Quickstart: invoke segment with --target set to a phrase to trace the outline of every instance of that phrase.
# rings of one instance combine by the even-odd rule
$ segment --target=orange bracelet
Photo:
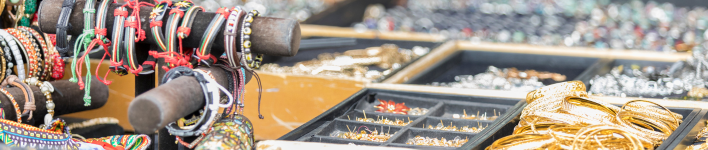
[[[4,29],[13,36],[19,39],[21,43],[21,44],[24,48],[26,56],[29,60],[28,59],[29,72],[27,78],[32,77],[33,77],[38,73],[37,58],[35,50],[35,48],[31,43],[26,35],[22,34],[19,30],[12,28],[7,28],[9,29]]]

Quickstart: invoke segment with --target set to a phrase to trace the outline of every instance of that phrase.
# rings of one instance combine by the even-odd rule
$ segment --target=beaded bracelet
[[[35,77],[32,78],[28,78],[22,81],[23,82],[27,84],[39,87],[39,88],[46,99],[46,108],[48,113],[49,114],[45,115],[44,122],[47,123],[52,121],[50,120],[53,120],[55,104],[54,103],[51,94],[52,93],[54,92],[54,88],[51,83],[44,81],[37,80],[39,79]]]
[[[237,59],[239,59],[238,53],[236,51],[236,43],[237,45],[236,38],[238,29],[239,20],[242,16],[246,14],[245,10],[244,10],[239,7],[234,7],[231,12],[228,18],[224,32],[224,40],[225,52],[229,62],[231,68],[237,68],[241,65]]]
[[[51,54],[51,50],[49,49],[48,48],[46,43],[44,39],[41,34],[40,34],[35,30],[29,27],[20,26],[18,29],[22,30],[30,34],[34,37],[41,47],[42,55],[43,56],[40,60],[38,64],[40,64],[40,66],[44,66],[43,71],[40,78],[42,80],[48,80],[50,75],[52,66],[51,65],[53,60]],[[45,60],[43,64],[42,65],[41,60]]]
[[[259,15],[258,11],[254,10],[247,14],[243,20],[241,39],[242,47],[242,63],[246,64],[246,69],[257,69],[260,67],[260,63],[262,60],[262,54],[258,54],[255,59],[256,60],[253,60],[250,48],[251,48],[252,44],[250,40],[250,36],[252,32],[251,25],[253,21],[254,17],[259,16]]]
[[[27,75],[29,77],[33,77],[38,67],[36,62],[37,62],[34,50],[34,47],[30,42],[27,36],[23,34],[18,30],[13,28],[9,28],[4,30],[8,31],[7,32],[19,40],[21,45],[20,47],[25,55],[25,60],[28,60],[27,64],[28,64],[29,71]]]
[[[12,73],[12,69],[11,68],[12,62],[10,62],[9,57],[10,49],[7,45],[3,38],[0,36],[0,60],[2,64],[0,67],[2,67],[0,71],[1,71],[0,76],[0,81],[4,80]]]
[[[209,62],[200,62],[202,61],[196,62],[199,60],[204,60],[201,58],[208,59],[214,59],[212,55],[210,55],[210,51],[214,40],[224,21],[225,21],[225,17],[228,17],[230,11],[226,8],[219,8],[215,16],[211,21],[209,25],[204,33],[202,37],[202,40],[198,49],[197,48],[196,56],[191,56],[194,58],[192,64],[205,63],[209,66]]]
[[[2,49],[3,57],[5,64],[4,62],[3,66],[7,67],[3,69],[3,73],[1,81],[8,77],[8,76],[13,74],[13,70],[14,64],[11,60],[12,60],[11,51],[11,49],[9,45],[5,40],[3,36],[0,36],[0,46]]]
[[[34,73],[31,77],[40,77],[43,73],[43,62],[41,56],[42,56],[41,49],[37,41],[32,34],[18,27],[17,30],[18,31],[28,39],[32,49],[27,52],[29,52],[34,53],[29,55],[31,57],[30,60],[34,59],[36,61],[32,63],[30,64],[35,64],[35,69]]]
[[[122,58],[125,57],[120,53],[122,50],[122,41],[124,30],[124,25],[125,19],[128,15],[127,9],[124,7],[119,7],[114,10],[114,16],[115,16],[113,29],[112,46],[111,64],[109,69],[113,72],[119,75],[124,75],[128,74],[127,68],[123,66],[123,62]]]
[[[48,48],[50,51],[51,56],[50,58],[53,63],[52,66],[51,73],[51,77],[54,79],[62,79],[64,74],[64,61],[52,43],[54,43],[50,40],[53,39],[48,34],[44,33],[43,35],[44,35]]]
[[[14,58],[16,64],[15,65],[17,70],[17,74],[18,78],[23,79],[24,79],[26,74],[25,73],[24,65],[22,57],[22,53],[20,52],[20,48],[22,48],[22,46],[18,46],[19,40],[15,37],[9,34],[6,30],[0,29],[0,36],[3,36],[6,42],[8,42],[10,48],[13,54],[13,58]]]
[[[2,65],[0,65],[1,69],[0,77],[0,81],[1,81],[5,79],[7,74],[9,74],[10,73],[5,70],[9,70],[11,69],[7,69],[7,62],[8,62],[5,56],[6,52],[4,52],[4,48],[7,48],[3,46],[4,47],[0,47],[0,63],[2,63]]]
[[[15,109],[15,113],[17,120],[18,123],[21,123],[22,121],[21,111],[20,108],[13,95],[12,95],[4,88],[0,88],[0,92],[1,92],[10,100],[13,105],[13,106]]]

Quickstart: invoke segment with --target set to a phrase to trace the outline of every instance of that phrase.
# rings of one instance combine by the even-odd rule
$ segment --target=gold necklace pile
[[[362,110],[363,114],[364,114],[364,118],[355,118],[356,121],[363,122],[373,123],[380,124],[390,125],[401,126],[405,126],[413,122],[409,117],[407,122],[403,120],[399,119],[390,120],[390,119],[382,117],[377,117],[377,119],[369,118],[366,117],[366,115],[365,111]],[[352,119],[348,117],[350,116],[347,116],[350,121]]]
[[[405,144],[414,145],[434,146],[447,147],[460,147],[470,139],[467,138],[463,139],[458,136],[451,140],[448,140],[443,137],[441,139],[417,136],[409,140]]]
[[[391,138],[394,133],[395,135],[395,132],[391,134],[391,133],[388,132],[384,133],[383,130],[384,130],[382,125],[382,132],[380,132],[376,129],[373,131],[369,130],[367,126],[361,126],[356,130],[360,130],[359,132],[352,131],[347,124],[348,131],[350,132],[344,132],[336,131],[329,135],[332,137],[335,137],[347,139],[358,140],[377,142],[384,142]],[[361,128],[366,128],[365,130],[361,130]],[[389,130],[390,132],[390,128],[389,126]]]
[[[512,149],[634,149],[653,149],[664,141],[682,122],[683,116],[653,102],[644,100],[636,100],[630,101],[619,107],[598,100],[592,99],[587,96],[585,85],[580,81],[571,81],[551,85],[540,88],[527,94],[526,100],[528,104],[522,111],[519,124],[515,128],[513,134],[499,139],[485,149],[489,150]]]
[[[304,75],[318,75],[360,79],[361,78],[373,80],[386,75],[399,68],[403,65],[427,53],[430,49],[417,46],[412,49],[403,49],[394,44],[385,44],[379,47],[373,47],[361,50],[350,50],[343,53],[323,53],[318,55],[317,59],[295,63],[293,67],[283,66],[276,64],[265,64],[261,66],[261,71],[276,73],[282,73]],[[374,70],[369,70],[368,66],[376,66],[386,70],[382,72]]]

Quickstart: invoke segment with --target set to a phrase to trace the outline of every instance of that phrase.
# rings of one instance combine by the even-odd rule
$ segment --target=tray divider
[[[613,67],[612,65],[614,61],[614,59],[608,58],[601,58],[595,63],[589,67],[573,80],[579,80],[585,83],[589,83],[589,82],[594,76],[599,75],[599,73],[603,70],[608,70],[612,68]]]

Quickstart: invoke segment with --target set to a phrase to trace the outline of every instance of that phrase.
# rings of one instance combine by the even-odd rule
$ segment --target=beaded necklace
[[[42,129],[32,126],[4,119],[0,119],[0,139],[7,145],[15,147],[33,147],[41,149],[69,149],[73,150],[78,149],[78,144],[73,140],[71,135],[64,125],[64,121],[60,119],[54,120],[51,127],[47,129]]]

